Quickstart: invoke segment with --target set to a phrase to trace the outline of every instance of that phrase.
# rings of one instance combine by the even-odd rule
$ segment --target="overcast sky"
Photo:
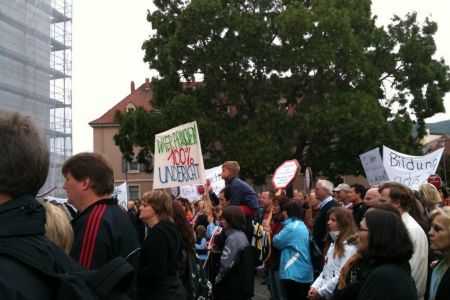
[[[87,124],[102,115],[109,109],[129,94],[131,80],[135,81],[136,87],[140,86],[146,78],[150,78],[154,75],[143,61],[144,52],[140,49],[143,41],[148,38],[151,28],[146,19],[147,9],[152,9],[152,0],[138,0],[128,1],[122,0],[108,1],[104,0],[86,1],[73,1],[73,55],[72,59],[73,67],[72,97],[73,105],[73,145],[74,153],[93,150],[93,129]],[[450,0],[373,0],[372,12],[379,16],[379,25],[390,23],[389,19],[395,14],[403,16],[408,12],[417,11],[419,20],[423,20],[427,16],[438,23],[438,31],[435,37],[437,48],[437,58],[444,57],[450,65],[450,22],[448,14],[450,10]],[[450,119],[450,94],[445,99],[447,113],[437,115],[427,121],[432,122]]]

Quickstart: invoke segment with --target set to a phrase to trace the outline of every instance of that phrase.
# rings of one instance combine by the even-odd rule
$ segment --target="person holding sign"
[[[230,187],[230,195],[229,199],[230,205],[240,206],[244,213],[245,217],[254,217],[259,207],[259,203],[258,198],[253,188],[249,186],[246,182],[242,180],[238,177],[240,169],[240,164],[236,161],[227,161],[223,163],[221,177],[226,181],[226,185]]]

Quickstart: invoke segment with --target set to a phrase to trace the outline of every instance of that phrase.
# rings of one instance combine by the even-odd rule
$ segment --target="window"
[[[122,172],[125,173],[139,173],[141,172],[140,165],[137,160],[137,156],[133,157],[133,158],[131,162],[129,162],[124,159],[122,161]]]
[[[128,186],[129,192],[129,200],[135,200],[140,199],[140,194],[139,189],[140,191],[140,186],[138,185],[130,185]]]
[[[126,108],[126,112],[133,111],[135,110],[135,107],[131,102],[127,104]]]

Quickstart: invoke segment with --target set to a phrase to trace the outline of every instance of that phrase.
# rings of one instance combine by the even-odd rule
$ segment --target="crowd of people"
[[[199,201],[192,202],[160,190],[146,191],[138,201],[130,201],[127,212],[111,194],[114,187],[113,169],[102,155],[94,153],[79,153],[67,160],[62,167],[69,206],[37,202],[36,194],[45,182],[49,165],[49,154],[47,144],[30,119],[15,113],[0,112],[0,299],[58,299],[58,281],[50,280],[32,267],[35,261],[49,274],[77,274],[89,270],[102,270],[118,256],[134,268],[133,276],[105,298],[112,299],[198,299],[198,286],[193,284],[192,257],[196,260],[198,271],[211,283],[212,289],[203,299],[249,299],[253,298],[255,269],[262,266],[270,299],[384,299],[417,299],[436,300],[447,299],[450,294],[450,212],[447,190],[427,183],[421,185],[419,191],[413,191],[400,183],[389,182],[367,189],[362,185],[341,183],[336,186],[328,180],[318,180],[314,188],[306,192],[294,189],[290,198],[282,192],[266,191],[259,194],[248,184],[239,178],[240,165],[235,161],[223,162],[221,176],[227,185],[217,196],[210,188]],[[268,238],[268,243],[260,243],[261,236]],[[260,228],[265,235],[255,235]],[[316,245],[321,254],[312,250]]]

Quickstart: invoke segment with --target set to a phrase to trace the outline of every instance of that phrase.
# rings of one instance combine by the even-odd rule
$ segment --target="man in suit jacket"
[[[327,180],[318,180],[315,189],[315,193],[317,198],[320,202],[320,210],[315,219],[313,227],[313,237],[315,241],[323,253],[324,243],[324,239],[327,232],[327,221],[328,210],[333,207],[338,205],[332,198],[333,190],[333,183]]]

